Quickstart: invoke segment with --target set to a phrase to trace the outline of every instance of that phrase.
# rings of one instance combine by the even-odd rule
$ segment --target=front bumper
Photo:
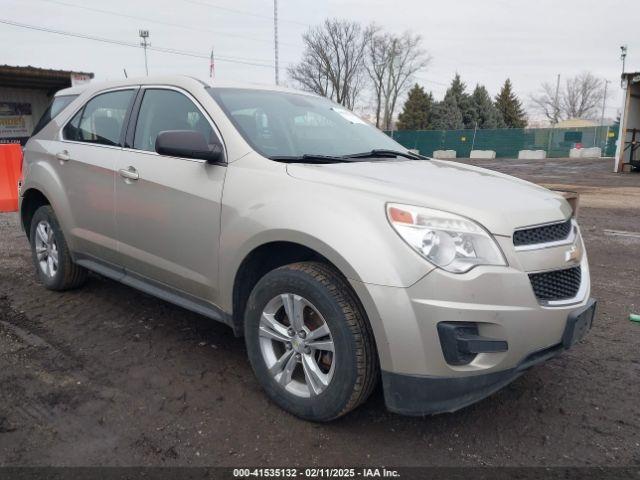
[[[386,401],[391,410],[409,414],[424,414],[456,410],[487,396],[513,380],[529,367],[561,352],[569,317],[590,305],[590,276],[586,254],[581,258],[582,280],[579,293],[575,298],[552,305],[539,301],[535,296],[528,274],[536,264],[547,270],[564,261],[567,245],[518,255],[504,247],[509,259],[509,267],[477,267],[465,274],[452,274],[439,269],[434,270],[410,287],[400,288],[356,282],[352,283],[366,310],[374,332],[381,366]],[[509,348],[495,348],[476,354],[470,362],[453,362],[445,357],[438,326],[443,323],[454,325],[473,324],[475,338],[497,347],[507,344]]]
[[[573,345],[575,341],[581,339],[591,327],[596,303],[594,299],[590,299],[585,306],[568,317],[561,342],[552,346],[530,354],[514,368],[485,374],[459,377],[436,377],[403,375],[382,370],[382,378],[387,408],[391,411],[405,415],[425,415],[456,411],[483,399],[507,385],[533,366],[556,356]],[[587,322],[580,322],[580,316],[584,311],[590,314]]]

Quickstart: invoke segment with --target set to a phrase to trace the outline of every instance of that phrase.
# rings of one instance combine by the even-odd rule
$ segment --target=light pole
[[[622,63],[622,75],[624,75],[625,71],[625,64],[627,53],[627,45],[622,45],[620,48],[621,52],[621,56],[620,56]],[[621,86],[623,81],[621,78]]]
[[[149,31],[147,30],[141,30],[143,29],[139,30],[139,35],[142,40],[140,44],[142,46],[144,50],[145,66],[146,76],[148,76],[148,68],[147,51],[147,47],[151,46],[152,45],[146,41],[149,37]]]

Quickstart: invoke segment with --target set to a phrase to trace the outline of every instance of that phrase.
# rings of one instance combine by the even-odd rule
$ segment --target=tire
[[[88,274],[87,270],[73,262],[65,239],[54,212],[50,205],[44,205],[35,211],[30,226],[30,241],[33,261],[36,268],[36,272],[40,280],[48,290],[61,291],[77,288],[84,284]],[[55,252],[57,252],[57,264],[55,260]],[[40,250],[40,259],[37,255]]]
[[[348,283],[339,273],[324,264],[313,262],[301,262],[278,268],[265,275],[256,285],[249,298],[245,312],[244,331],[249,360],[259,382],[269,397],[283,409],[302,419],[320,422],[330,421],[344,415],[364,402],[374,389],[379,375],[378,361],[373,335],[365,315]],[[289,312],[302,312],[304,336],[290,329]],[[323,336],[326,327],[329,333]]]

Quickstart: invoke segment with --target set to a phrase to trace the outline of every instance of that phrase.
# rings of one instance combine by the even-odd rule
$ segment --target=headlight
[[[387,216],[391,224],[398,234],[416,251],[432,263],[450,272],[457,273],[464,273],[478,265],[507,265],[501,251],[492,236],[479,224],[469,219],[454,214],[426,208],[396,204],[387,204]]]

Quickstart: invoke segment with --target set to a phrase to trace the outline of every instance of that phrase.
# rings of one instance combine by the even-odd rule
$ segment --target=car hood
[[[515,228],[564,220],[571,215],[571,207],[561,195],[544,188],[517,178],[485,169],[453,162],[433,160],[391,160],[387,161],[368,161],[319,165],[303,164],[288,164],[287,171],[292,177],[302,180],[327,184],[365,192],[381,197],[384,201],[404,203],[452,212],[476,220],[495,235],[511,236]]]

